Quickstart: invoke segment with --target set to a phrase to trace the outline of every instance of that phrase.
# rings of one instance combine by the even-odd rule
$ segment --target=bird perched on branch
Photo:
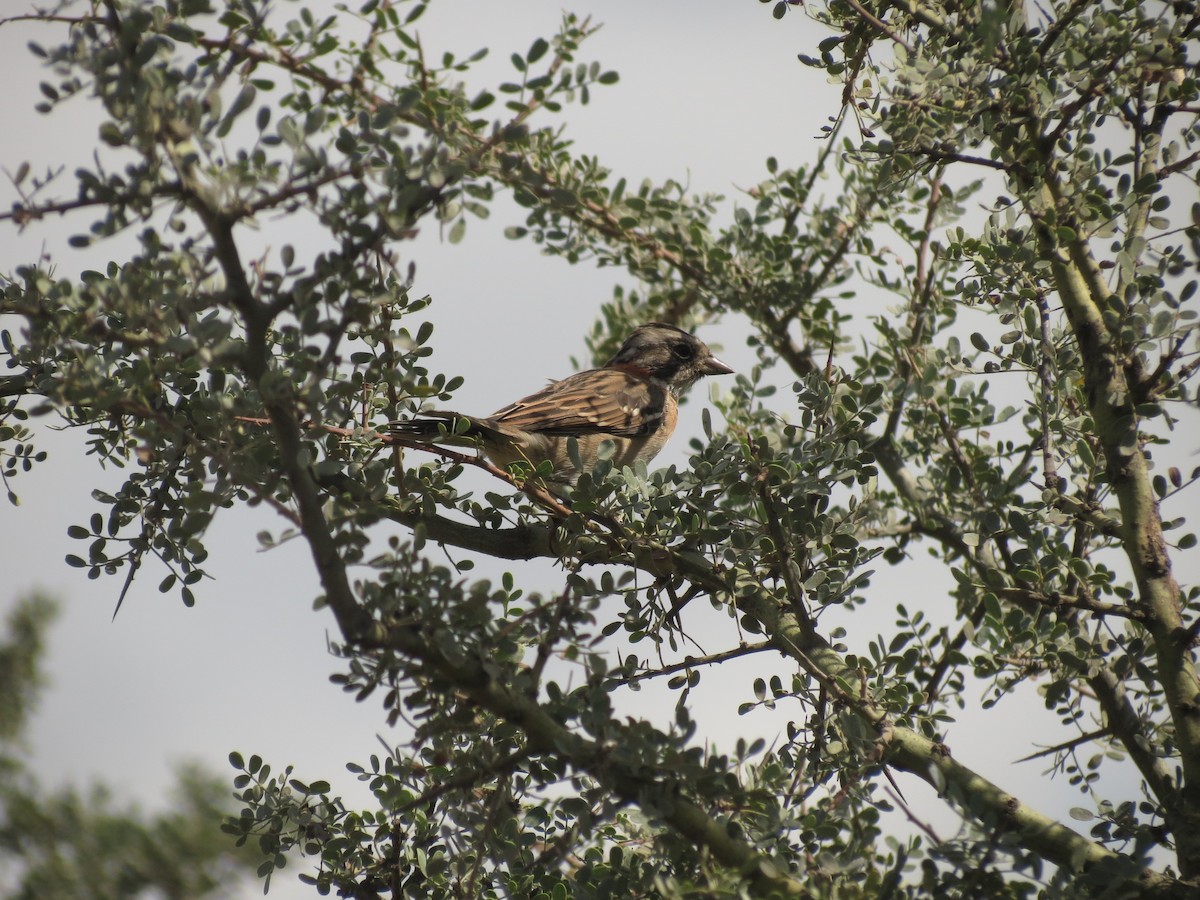
[[[650,461],[662,448],[677,424],[677,398],[703,376],[729,374],[734,371],[714,356],[706,344],[693,335],[671,324],[652,323],[637,327],[605,366],[571,375],[505,407],[488,417],[473,417],[447,411],[434,411],[388,424],[390,433],[406,440],[427,443],[479,443],[487,456],[499,467],[523,460],[535,466],[548,459],[554,466],[549,482],[562,485],[574,484],[581,472],[592,469],[604,441],[613,443],[612,465],[631,466],[638,460]],[[580,466],[574,462],[568,444],[575,438]]]

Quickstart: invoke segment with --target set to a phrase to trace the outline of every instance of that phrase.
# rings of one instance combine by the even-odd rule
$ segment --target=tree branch
[[[623,758],[618,745],[589,741],[560,723],[534,699],[509,687],[488,674],[488,669],[475,659],[448,659],[438,648],[440,644],[413,627],[390,627],[379,645],[421,661],[489,711],[521,727],[530,751],[558,756],[653,816],[660,817],[685,838],[705,848],[724,865],[741,874],[759,895],[776,895],[807,898],[812,896],[802,883],[744,841],[732,837],[728,823],[714,818],[686,798],[687,786],[666,775],[647,772],[643,765],[629,765]]]
[[[1120,340],[1111,332],[1105,319],[1109,311],[1120,308],[1105,284],[1086,238],[1087,230],[1075,217],[1073,204],[1059,180],[1051,157],[1040,163],[1037,183],[1023,177],[1020,196],[1029,216],[1082,357],[1087,401],[1104,454],[1107,478],[1121,511],[1123,549],[1131,566],[1158,665],[1158,675],[1174,726],[1184,781],[1181,792],[1187,803],[1177,808],[1183,817],[1167,824],[1177,836],[1180,869],[1185,878],[1200,877],[1200,683],[1183,622],[1180,589],[1174,577],[1139,429],[1140,423],[1133,401],[1137,379],[1131,384]],[[997,146],[1014,162],[1028,148],[1024,142],[1013,146],[1014,136],[1002,131],[996,135]],[[1035,137],[1031,144],[1051,153],[1036,137],[1041,134],[1041,124],[1034,116],[1026,126]],[[1045,210],[1052,210],[1055,221],[1067,228],[1049,226]]]
[[[1178,817],[1180,801],[1178,781],[1168,768],[1166,761],[1146,737],[1146,723],[1133,706],[1121,680],[1110,668],[1104,667],[1087,681],[1093,688],[1104,712],[1107,727],[1129,754],[1144,779],[1151,794],[1167,809],[1172,810],[1171,819]]]
[[[912,773],[931,785],[965,814],[978,821],[1001,825],[1018,834],[1021,845],[1072,871],[1086,870],[1090,867],[1116,863],[1121,857],[1036,811],[952,758],[947,747],[910,729],[892,724],[884,711],[857,689],[858,677],[822,637],[803,628],[797,618],[760,594],[739,598],[739,608],[757,618],[780,650],[795,658],[808,673],[841,698],[888,739],[883,760],[898,769]],[[1143,883],[1173,890],[1176,881],[1152,872],[1143,873]]]

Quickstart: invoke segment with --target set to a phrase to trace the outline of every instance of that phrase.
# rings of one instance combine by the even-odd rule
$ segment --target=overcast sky
[[[115,622],[110,621],[121,578],[90,581],[61,561],[80,546],[66,536],[66,528],[91,514],[96,465],[80,456],[81,434],[38,438],[54,458],[14,483],[23,505],[0,507],[0,564],[6,575],[0,606],[7,608],[23,590],[42,586],[64,602],[64,615],[50,637],[52,684],[32,729],[33,766],[48,784],[102,779],[150,807],[157,805],[176,761],[197,760],[219,770],[230,750],[260,754],[277,768],[292,762],[301,779],[330,778],[354,803],[366,800],[343,766],[380,751],[376,734],[395,744],[405,735],[386,728],[375,698],[357,706],[327,680],[340,666],[324,652],[333,618],[309,608],[318,589],[306,550],[297,542],[266,554],[257,552],[256,531],[282,525],[264,512],[237,511],[220,518],[209,539],[213,582],[199,586],[197,607],[185,610],[175,595],[158,595],[156,572],[137,580]],[[768,154],[791,166],[816,157],[820,127],[836,108],[840,89],[795,60],[824,35],[796,12],[777,23],[759,2],[608,0],[593,7],[604,27],[579,55],[620,71],[619,85],[594,91],[590,106],[570,108],[565,118],[578,148],[630,180],[676,178],[695,190],[733,194],[763,178]],[[583,337],[620,274],[541,257],[530,243],[508,241],[501,234],[520,214],[502,201],[487,222],[471,220],[465,242],[452,248],[428,228],[417,243],[417,294],[433,295],[435,365],[468,376],[454,406],[465,412],[486,413],[570,371],[570,358],[584,356]],[[54,44],[56,27],[20,24],[0,28],[0,74],[5,81],[5,128],[0,134],[0,165],[11,172],[27,158],[39,165],[85,163],[95,142],[96,114],[80,101],[49,119],[33,112],[43,72],[24,47],[29,40]],[[452,49],[461,58],[486,45],[493,53],[469,78],[479,88],[513,78],[508,56],[556,30],[562,3],[526,2],[519,4],[435,2],[419,29],[430,58]],[[1039,764],[1012,764],[1030,750],[1020,727],[1053,722],[1037,700],[1021,708],[1012,700],[1003,729],[970,714],[946,736],[957,758],[1059,817],[1072,805],[1089,805],[1061,779],[1045,785]],[[704,708],[711,739],[728,742],[731,721],[748,735],[778,736],[784,719],[761,714],[736,719],[736,706],[749,698],[749,673],[775,664],[757,658],[726,678]],[[16,240],[7,226],[0,241],[0,271],[8,272],[47,249],[65,274],[89,266],[88,259],[65,251],[65,237],[84,223],[41,222]],[[862,642],[891,626],[893,602],[948,601],[944,575],[932,567],[910,581],[887,580],[893,601],[878,604],[879,625],[856,632]],[[755,359],[738,324],[702,333],[734,369],[747,370]],[[953,819],[914,778],[900,778],[906,796],[948,831]],[[701,402],[685,408],[685,430],[658,459],[663,464],[684,464],[687,434],[696,433]],[[513,567],[533,589],[554,590],[562,577],[549,562]],[[303,243],[277,220],[262,223],[267,244]],[[289,869],[272,887],[272,897],[302,896]],[[728,619],[700,610],[696,630],[731,627]],[[674,700],[650,689],[637,698],[645,707]],[[1197,447],[1195,421],[1189,421],[1185,447]],[[12,203],[11,186],[0,183],[0,206]],[[101,476],[118,484],[120,472]]]

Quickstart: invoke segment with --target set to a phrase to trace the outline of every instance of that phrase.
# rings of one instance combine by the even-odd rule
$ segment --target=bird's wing
[[[487,421],[525,431],[559,435],[582,435],[600,433],[629,437],[642,435],[654,429],[663,415],[667,392],[663,386],[618,368],[607,367],[582,372],[557,382],[496,412]]]

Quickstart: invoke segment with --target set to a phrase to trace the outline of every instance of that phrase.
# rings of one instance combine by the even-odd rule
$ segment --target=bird
[[[709,347],[696,336],[676,326],[653,321],[635,328],[612,358],[601,367],[572,374],[483,418],[447,411],[430,411],[388,424],[388,434],[417,443],[450,444],[477,443],[492,462],[502,468],[521,461],[535,466],[549,460],[553,471],[544,479],[549,487],[575,486],[581,474],[594,468],[604,442],[612,442],[611,463],[619,468],[655,458],[676,427],[678,398],[704,376],[732,374],[734,370],[714,356]],[[573,437],[578,451],[574,458],[569,445]]]

